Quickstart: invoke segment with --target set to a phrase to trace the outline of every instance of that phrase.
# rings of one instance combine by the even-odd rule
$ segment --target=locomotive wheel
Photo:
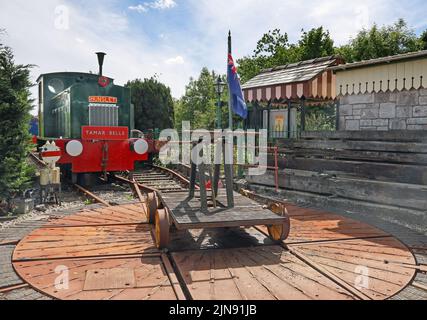
[[[170,233],[169,216],[167,209],[159,209],[156,211],[155,218],[155,238],[156,246],[159,250],[160,249],[166,248],[169,242]]]
[[[157,196],[155,192],[151,193],[148,193],[147,200],[147,219],[149,224],[153,224],[155,221],[155,216],[156,212],[159,207],[159,201]]]
[[[271,239],[277,242],[280,242],[285,240],[288,238],[290,230],[290,221],[288,213],[284,205],[280,204],[273,204],[270,208],[273,212],[285,218],[285,222],[283,224],[277,225],[267,226],[268,232]]]

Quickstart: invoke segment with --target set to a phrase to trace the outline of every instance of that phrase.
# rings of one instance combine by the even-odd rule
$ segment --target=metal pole
[[[305,97],[301,98],[301,131],[305,132],[305,121],[306,115],[305,102],[305,98],[303,98]]]
[[[288,139],[292,138],[291,137],[291,100],[288,100],[288,119],[287,123],[288,129],[287,127],[288,135]]]
[[[338,98],[335,102],[336,114],[336,131],[339,131],[343,128],[340,128],[340,101]]]

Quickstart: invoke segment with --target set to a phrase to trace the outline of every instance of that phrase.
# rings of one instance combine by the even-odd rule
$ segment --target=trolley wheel
[[[287,222],[284,223],[279,225],[267,226],[268,232],[271,239],[277,242],[280,242],[285,240],[288,238],[290,229],[290,224]]]
[[[270,238],[277,242],[285,241],[288,237],[290,232],[290,219],[287,211],[284,205],[280,204],[273,204],[270,208],[270,210],[279,215],[285,218],[285,221],[281,224],[277,225],[267,226],[268,231]]]
[[[155,240],[157,248],[160,249],[166,248],[169,242],[170,234],[169,215],[167,209],[159,209],[156,211],[155,218]]]
[[[151,192],[153,193],[148,193],[147,198],[147,210],[146,215],[147,213],[147,219],[149,224],[154,224],[155,220],[155,216],[156,212],[159,207],[159,201],[157,196],[155,192]]]

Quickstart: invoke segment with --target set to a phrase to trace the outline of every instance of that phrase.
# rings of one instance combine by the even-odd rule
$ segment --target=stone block
[[[341,105],[339,108],[340,117],[341,116],[349,116],[353,115],[353,106],[351,105]]]
[[[396,117],[399,118],[411,118],[412,116],[412,107],[410,106],[400,106],[396,107]]]
[[[375,119],[379,117],[379,108],[375,107],[371,107],[371,108],[362,109],[361,114],[361,118],[364,119]]]
[[[389,128],[392,130],[406,130],[407,125],[406,123],[406,119],[391,119],[389,123]]]
[[[366,127],[374,125],[373,124],[373,120],[362,120],[364,119],[360,120],[360,126]]]
[[[410,125],[427,125],[427,118],[410,118],[412,119],[407,119],[407,124]]]
[[[363,131],[377,131],[377,127],[360,127],[360,130]]]
[[[374,94],[359,94],[355,95],[350,95],[345,97],[346,104],[371,104],[375,102],[375,98]]]
[[[367,104],[357,104],[353,105],[353,111],[356,110],[358,110],[363,109],[368,107]]]
[[[413,117],[427,117],[427,106],[416,106],[414,107],[413,108]]]
[[[374,99],[375,103],[386,103],[390,102],[390,98],[391,92],[380,92],[382,93],[377,93],[374,95],[375,97]]]
[[[353,106],[353,116],[361,116],[362,113],[362,109],[355,109]]]
[[[382,103],[381,105],[380,103],[379,116],[381,118],[395,118],[396,116],[396,105],[393,103]]]
[[[400,106],[410,106],[417,105],[418,103],[419,94],[418,90],[412,90],[410,91],[402,91],[397,93],[397,99],[396,104]]]
[[[427,130],[427,125],[408,125],[407,128],[407,130]]]
[[[419,90],[418,89],[420,96],[427,96],[427,88],[424,88]]]
[[[387,119],[377,119],[372,121],[372,125],[376,126],[380,126],[384,127],[387,126],[388,128],[389,124],[389,120]]]
[[[348,131],[359,131],[360,129],[360,121],[358,120],[349,120],[345,122],[347,123],[346,124],[345,129]]]
[[[422,105],[427,105],[427,96],[420,96],[419,99],[419,104]]]

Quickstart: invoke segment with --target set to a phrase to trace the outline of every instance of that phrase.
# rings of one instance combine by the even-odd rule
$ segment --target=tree
[[[144,131],[157,128],[162,129],[172,128],[174,116],[173,113],[173,107],[174,103],[171,95],[170,88],[161,83],[154,77],[142,80],[138,79],[128,81],[125,86],[131,89],[131,100],[134,105],[135,111],[135,128],[141,131]]]
[[[334,41],[331,39],[329,31],[324,31],[323,26],[318,28],[314,28],[307,32],[302,31],[303,33],[301,39],[298,44],[298,49],[299,53],[298,60],[308,60],[331,55],[335,54],[334,47]]]
[[[427,50],[427,30],[426,30],[421,34],[420,38],[421,44],[421,49],[423,50]]]
[[[31,185],[31,181],[33,170],[26,160],[31,147],[31,138],[29,132],[30,112],[33,108],[29,90],[32,85],[30,78],[30,70],[33,65],[23,65],[15,64],[14,57],[12,49],[0,43],[0,201],[8,203],[18,192],[23,191]]]
[[[341,54],[347,62],[366,60],[416,51],[422,49],[422,43],[417,37],[413,30],[409,28],[404,19],[399,19],[394,25],[379,27],[375,23],[369,30],[364,29],[359,32],[354,39],[352,39],[348,45],[337,49],[337,52]]]
[[[190,121],[193,129],[214,129],[215,127],[217,100],[217,95],[215,91],[215,83],[218,77],[218,75],[214,72],[210,72],[207,68],[203,68],[198,78],[196,79],[190,78],[190,82],[186,87],[186,91],[183,97],[175,102],[175,127],[179,129],[181,128],[182,121]],[[222,117],[224,126],[227,122],[227,106],[222,107]],[[227,88],[223,94],[223,99],[224,101],[228,95]],[[226,76],[222,76],[224,82]]]
[[[314,28],[306,32],[302,30],[301,38],[298,43],[294,44],[289,43],[287,34],[281,34],[280,30],[276,29],[265,34],[259,40],[252,56],[247,56],[237,61],[242,82],[246,82],[261,72],[261,70],[304,60],[307,60],[334,54],[334,43],[330,36],[329,31],[324,31],[323,27]]]

